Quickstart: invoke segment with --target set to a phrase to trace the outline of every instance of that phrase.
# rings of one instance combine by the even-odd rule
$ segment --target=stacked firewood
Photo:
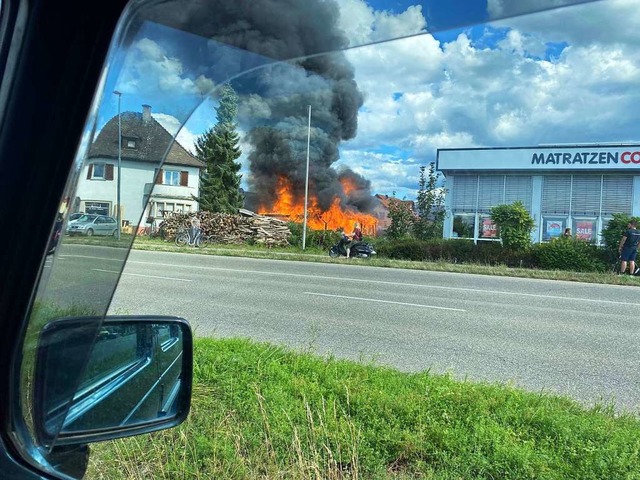
[[[169,214],[160,225],[160,230],[165,239],[172,240],[181,229],[189,228],[194,217],[198,217],[203,235],[209,238],[211,242],[229,244],[240,244],[248,242],[252,242],[269,246],[285,246],[289,244],[288,240],[291,234],[286,222],[278,219],[256,214],[247,210],[241,209],[238,215],[215,213],[203,211],[195,213],[177,213]]]

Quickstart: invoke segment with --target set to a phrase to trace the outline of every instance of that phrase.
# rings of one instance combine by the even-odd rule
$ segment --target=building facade
[[[144,105],[142,113],[122,112],[121,119],[122,138],[120,145],[118,139],[118,117],[111,118],[97,136],[89,151],[88,157],[84,164],[72,211],[117,216],[118,153],[120,148],[121,163],[120,212],[124,225],[143,226],[152,218],[160,221],[167,213],[197,211],[198,206],[194,198],[198,196],[200,170],[205,166],[175,140],[151,115],[150,107]]]
[[[538,147],[498,148],[438,149],[436,167],[445,176],[447,193],[445,203],[446,214],[443,233],[444,238],[465,238],[477,241],[499,241],[497,228],[490,219],[490,209],[497,205],[521,201],[534,218],[536,225],[531,235],[534,242],[542,242],[561,236],[567,227],[575,238],[601,244],[600,233],[615,212],[640,216],[640,145],[563,145]]]

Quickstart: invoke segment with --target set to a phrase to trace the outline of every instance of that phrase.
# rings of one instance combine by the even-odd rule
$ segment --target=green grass
[[[93,445],[88,478],[99,479],[400,479],[640,479],[640,420],[630,415],[616,415],[611,407],[584,408],[569,399],[524,391],[508,386],[460,382],[445,375],[401,373],[392,369],[327,358],[243,340],[197,339],[195,349],[194,391],[191,415],[183,425],[171,430]]]
[[[454,264],[447,262],[426,262],[395,260],[384,258],[360,259],[330,258],[326,250],[315,248],[309,248],[304,251],[297,247],[268,248],[263,246],[237,245],[210,245],[200,248],[195,248],[187,246],[179,247],[172,242],[165,242],[147,237],[137,237],[133,245],[133,249],[152,251],[176,252],[209,255],[275,259],[280,260],[294,260],[321,263],[330,263],[364,265],[387,268],[411,269],[416,270],[460,273],[540,279],[571,281],[617,285],[640,286],[640,277],[622,276],[609,273],[583,272],[576,272],[556,270],[545,270],[525,268],[513,268],[502,265],[494,266],[475,264]]]

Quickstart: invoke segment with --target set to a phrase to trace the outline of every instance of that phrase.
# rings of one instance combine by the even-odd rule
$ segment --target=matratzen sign
[[[460,149],[439,149],[437,153],[437,169],[441,171],[454,170],[538,170],[547,171],[570,170],[625,170],[640,169],[640,146],[602,147],[577,146],[573,147],[494,148]]]

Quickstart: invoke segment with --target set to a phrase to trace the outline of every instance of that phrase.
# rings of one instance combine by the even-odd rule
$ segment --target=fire
[[[355,222],[359,222],[364,234],[375,235],[378,219],[374,216],[354,210],[341,208],[339,197],[334,198],[330,207],[323,211],[320,207],[316,196],[310,193],[308,202],[307,223],[310,228],[318,230],[335,230],[342,229],[348,233],[352,232]],[[276,200],[271,208],[262,206],[258,209],[258,213],[263,214],[280,215],[288,217],[291,221],[302,222],[304,217],[304,198],[297,199],[294,195],[290,179],[282,175],[278,180]],[[344,193],[348,195],[358,187],[349,179],[341,179]]]

